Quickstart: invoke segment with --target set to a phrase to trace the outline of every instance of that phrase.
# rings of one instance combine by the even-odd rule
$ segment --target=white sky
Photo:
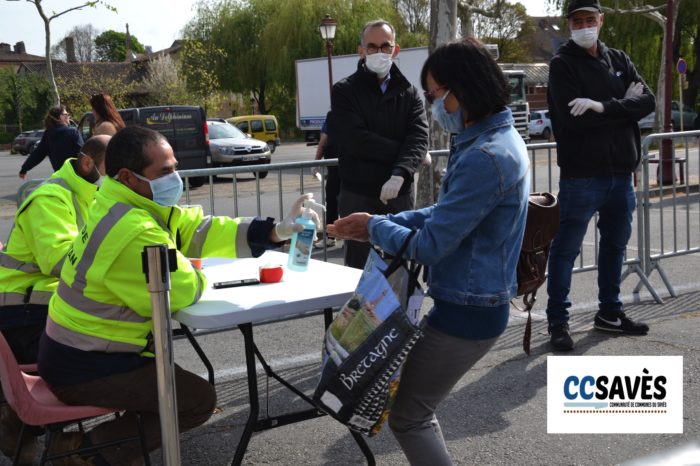
[[[125,24],[128,23],[131,34],[135,35],[143,45],[151,45],[154,51],[169,47],[175,39],[180,37],[180,31],[193,15],[193,5],[198,4],[197,0],[106,0],[118,9],[117,13],[109,11],[103,7],[89,8],[68,13],[51,22],[51,43],[54,44],[76,25],[91,24],[99,30],[115,30],[125,32]],[[16,42],[24,41],[27,53],[44,56],[44,29],[42,21],[33,5],[23,0],[14,1],[0,0],[0,42],[10,43],[13,47]],[[82,0],[43,0],[44,9],[47,14],[81,4]],[[544,7],[546,0],[519,0],[532,16],[543,16],[547,14]]]

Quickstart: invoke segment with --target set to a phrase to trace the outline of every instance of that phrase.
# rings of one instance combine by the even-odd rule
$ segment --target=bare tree
[[[24,0],[35,6],[44,23],[45,37],[45,53],[48,79],[52,89],[53,99],[55,105],[60,105],[60,97],[53,70],[51,56],[51,35],[50,24],[53,20],[70,12],[83,9],[87,7],[95,7],[100,4],[112,11],[116,12],[116,8],[113,7],[101,0],[86,1],[76,6],[68,8],[60,12],[51,12],[51,14],[47,14],[44,9],[42,4],[43,0]],[[19,1],[17,0],[6,0],[9,1]]]
[[[401,16],[409,32],[414,33],[427,33],[428,31],[430,13],[429,0],[394,0],[394,6]]]
[[[76,59],[80,62],[91,62],[96,60],[95,45],[94,41],[100,31],[91,24],[86,24],[73,27],[58,43],[52,45],[51,52],[52,58],[63,60],[67,59],[65,39],[69,37],[73,38]]]
[[[155,58],[148,63],[148,73],[142,82],[144,90],[148,93],[151,104],[156,105],[164,105],[183,104],[187,102],[188,98],[188,93],[186,87],[186,83],[182,76],[175,61],[168,55],[162,55]]]

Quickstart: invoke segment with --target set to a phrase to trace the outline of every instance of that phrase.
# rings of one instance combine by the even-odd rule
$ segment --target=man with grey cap
[[[599,309],[593,325],[600,331],[633,335],[645,335],[649,326],[626,317],[620,298],[621,271],[626,246],[631,234],[631,225],[635,204],[632,175],[641,157],[640,134],[637,121],[655,109],[655,98],[629,58],[623,51],[610,48],[597,39],[605,18],[598,0],[571,0],[568,5],[567,16],[571,39],[561,47],[551,61],[548,90],[548,101],[554,134],[557,144],[557,162],[560,169],[559,199],[561,208],[560,229],[552,244],[549,260],[547,313],[551,345],[554,350],[571,350],[574,346],[568,326],[572,269],[591,219],[597,212],[600,243],[598,254],[598,290]]]

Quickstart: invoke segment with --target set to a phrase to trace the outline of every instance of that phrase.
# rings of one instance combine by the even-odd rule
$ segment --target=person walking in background
[[[557,163],[560,169],[559,196],[560,210],[560,229],[552,244],[548,266],[548,291],[547,316],[551,347],[556,350],[571,350],[574,345],[568,324],[570,303],[569,296],[574,261],[578,255],[591,218],[598,212],[597,227],[600,233],[600,245],[598,253],[598,291],[599,309],[594,322],[595,328],[607,332],[641,335],[648,333],[649,327],[626,316],[620,297],[621,272],[625,250],[631,234],[635,197],[632,185],[632,174],[641,159],[640,132],[636,121],[655,110],[655,98],[627,55],[622,51],[609,48],[597,38],[604,19],[598,0],[570,0],[567,15],[571,39],[561,47],[550,63],[548,99],[552,125],[557,145]]]
[[[70,159],[46,181],[35,189],[22,203],[15,214],[14,222],[5,251],[0,251],[0,329],[20,365],[36,363],[40,338],[45,327],[49,299],[57,287],[60,270],[73,239],[77,236],[85,222],[101,176],[105,173],[104,156],[109,136],[96,136],[86,142],[77,159]],[[0,406],[0,450],[8,457],[12,458],[22,423],[7,403]],[[22,453],[22,463],[27,464],[33,461],[37,452],[36,438],[31,435],[25,435]]]
[[[326,207],[325,220],[326,224],[333,223],[338,217],[338,197],[340,189],[340,183],[337,166],[329,166],[327,169],[327,175],[325,179],[325,199]],[[335,139],[333,135],[334,131],[332,112],[329,111],[322,127],[318,144],[315,156],[315,160],[338,158],[337,147],[334,143]],[[334,238],[328,236],[324,229],[324,237],[314,245],[318,247],[331,247],[335,246],[336,242]],[[315,167],[312,171],[314,175],[320,176],[320,170]]]
[[[508,87],[502,71],[483,44],[473,38],[438,47],[427,59],[421,73],[421,82],[434,117],[445,131],[456,134],[436,204],[426,208],[384,216],[356,213],[340,219],[328,227],[329,232],[339,238],[371,242],[390,254],[396,253],[412,230],[417,230],[410,242],[404,257],[427,265],[428,291],[435,303],[427,317],[423,336],[409,354],[403,368],[396,398],[389,417],[389,425],[411,465],[442,466],[452,464],[435,412],[437,407],[468,370],[485,355],[505,329],[509,318],[510,301],[517,292],[516,268],[524,232],[530,186],[528,171],[529,163],[525,143],[514,127],[511,111],[506,106],[509,96]]]
[[[70,115],[66,110],[65,106],[61,105],[50,109],[44,121],[45,131],[40,141],[22,165],[19,174],[20,179],[26,179],[27,172],[39,164],[48,155],[50,161],[54,171],[59,170],[67,159],[78,155],[83,144],[82,137],[75,127],[70,125]]]
[[[92,95],[90,102],[95,123],[93,131],[93,135],[114,135],[118,130],[123,129],[126,125],[109,95],[102,93]]]
[[[396,213],[413,208],[413,176],[428,149],[428,128],[422,100],[416,88],[406,79],[392,60],[399,54],[400,47],[395,40],[395,29],[386,21],[379,19],[368,22],[363,28],[358,51],[360,58],[356,72],[332,86],[331,105],[335,127],[336,149],[339,155],[339,174],[341,182],[338,207],[340,216],[362,211],[374,214]],[[368,243],[349,241],[344,243],[345,265],[363,269],[369,250]]]

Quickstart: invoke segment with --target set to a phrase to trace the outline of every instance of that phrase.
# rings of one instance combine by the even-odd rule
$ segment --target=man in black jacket
[[[596,39],[604,20],[598,0],[570,0],[567,17],[572,39],[562,46],[550,64],[548,100],[553,129],[557,144],[557,161],[560,168],[560,230],[552,245],[549,259],[547,312],[551,345],[556,350],[571,350],[573,346],[568,324],[569,293],[573,266],[591,218],[597,212],[599,216],[600,245],[598,259],[599,310],[595,317],[594,327],[603,331],[636,335],[646,334],[649,326],[626,317],[619,297],[623,257],[630,236],[632,218],[635,207],[635,197],[632,185],[632,175],[641,157],[638,120],[655,109],[655,98],[626,54],[620,50],[610,49]]]
[[[340,217],[362,211],[374,214],[394,213],[413,209],[413,175],[428,150],[428,129],[422,100],[417,90],[402,74],[391,60],[399,54],[400,47],[395,41],[394,28],[385,20],[373,20],[364,25],[358,50],[360,57],[357,71],[334,85],[331,98],[337,144],[341,185],[338,205]],[[345,241],[345,264],[352,267],[363,268],[369,249],[369,243]]]

